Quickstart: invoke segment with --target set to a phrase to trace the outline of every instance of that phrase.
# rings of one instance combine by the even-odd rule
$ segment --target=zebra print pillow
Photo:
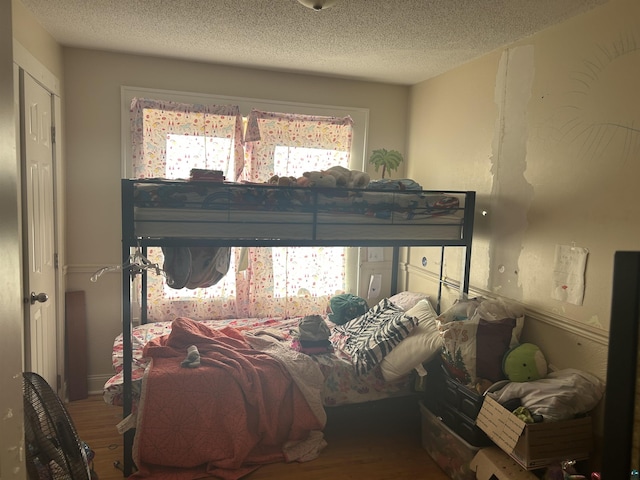
[[[364,374],[380,363],[386,355],[410,333],[416,324],[416,319],[405,314],[405,311],[386,298],[368,310],[365,314],[350,321],[345,324],[334,327],[331,340],[335,348],[344,352],[350,356],[353,365],[358,375]]]

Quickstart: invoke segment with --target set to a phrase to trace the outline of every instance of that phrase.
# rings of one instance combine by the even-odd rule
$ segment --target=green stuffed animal
[[[538,346],[531,343],[523,343],[508,350],[503,357],[503,372],[508,379],[513,382],[524,382],[536,380],[546,377],[548,367],[546,359],[544,355]]]

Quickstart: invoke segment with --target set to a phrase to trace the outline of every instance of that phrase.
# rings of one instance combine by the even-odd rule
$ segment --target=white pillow
[[[405,313],[406,316],[414,316],[417,320],[417,324],[409,335],[403,340],[390,352],[385,356],[380,365],[383,376],[386,381],[393,381],[407,374],[415,367],[434,358],[440,351],[443,345],[443,339],[439,331],[435,320],[437,315],[427,299],[423,299]]]
[[[428,296],[422,293],[405,291],[404,292],[400,292],[390,297],[389,296],[389,300],[397,306],[401,308],[406,311],[412,308],[421,300],[428,299]]]

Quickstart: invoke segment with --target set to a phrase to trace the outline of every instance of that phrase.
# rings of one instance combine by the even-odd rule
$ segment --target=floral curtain
[[[260,111],[253,109],[248,117],[245,140],[247,144],[247,151],[245,168],[246,180],[260,182],[266,181],[274,174],[299,177],[306,171],[325,169],[335,165],[349,167],[352,138],[352,128],[353,122],[350,117],[332,117],[277,113]]]
[[[243,120],[238,106],[196,105],[175,102],[133,98],[131,105],[132,157],[133,178],[188,178],[191,168],[218,169],[235,178],[241,174],[243,166]]]
[[[289,317],[324,313],[330,297],[345,288],[346,249],[339,247],[261,247],[249,249],[251,260],[248,275],[242,279],[243,290],[248,306],[248,316],[259,316],[262,311],[280,316]],[[266,182],[272,175],[300,177],[305,171],[326,169],[334,165],[349,166],[352,138],[352,121],[350,117],[330,117],[268,112],[252,110],[247,120],[244,179],[253,182]]]
[[[135,178],[188,178],[191,167],[223,170],[228,180],[239,181],[265,182],[274,174],[299,177],[307,170],[320,170],[335,165],[349,166],[352,136],[352,120],[348,117],[340,118],[276,113],[253,110],[247,119],[246,144],[242,144],[242,119],[237,106],[191,105],[134,98],[131,110],[133,153],[133,172]],[[329,297],[345,288],[345,249],[339,247],[303,248],[234,248],[228,274],[215,286],[204,289],[173,290],[164,283],[163,278],[150,275],[148,279],[148,317],[150,321],[167,321],[181,315],[196,319],[278,316],[289,317],[325,312]],[[148,254],[151,261],[163,264],[162,251],[150,248]]]

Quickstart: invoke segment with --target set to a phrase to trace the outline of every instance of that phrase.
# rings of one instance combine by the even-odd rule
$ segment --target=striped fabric
[[[334,327],[331,340],[335,348],[344,352],[350,356],[354,367],[359,375],[366,373],[381,362],[384,357],[410,333],[415,326],[417,320],[413,317],[405,315],[405,311],[386,298],[368,310],[365,314],[350,321],[345,324]]]

